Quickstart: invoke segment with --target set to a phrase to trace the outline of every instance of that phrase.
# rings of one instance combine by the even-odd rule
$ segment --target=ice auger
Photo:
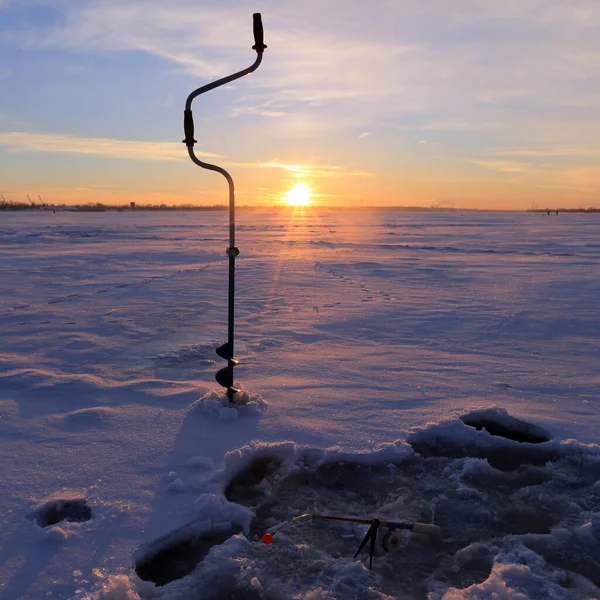
[[[255,44],[251,47],[258,53],[255,62],[248,68],[198,88],[189,95],[185,104],[184,117],[184,130],[185,138],[183,142],[187,147],[189,156],[194,163],[202,168],[218,172],[225,177],[229,186],[229,246],[226,252],[229,264],[228,311],[228,331],[227,342],[215,349],[217,355],[227,361],[227,366],[219,370],[216,374],[215,379],[222,387],[226,388],[229,401],[233,402],[234,394],[238,391],[233,384],[233,368],[239,362],[234,357],[234,310],[235,288],[235,259],[239,254],[239,250],[235,245],[235,196],[234,183],[232,177],[224,168],[201,161],[195,156],[194,149],[194,125],[191,107],[192,102],[197,96],[238,79],[256,70],[261,63],[264,50],[268,47],[264,44],[262,23],[260,13],[254,13],[253,18],[253,30]]]

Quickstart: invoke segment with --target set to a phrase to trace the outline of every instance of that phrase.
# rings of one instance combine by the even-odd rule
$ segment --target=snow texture
[[[400,440],[368,452],[352,453],[298,446],[289,442],[250,444],[227,454],[222,468],[211,481],[213,492],[199,495],[194,507],[199,519],[139,549],[134,555],[137,574],[143,579],[151,578],[144,570],[152,564],[156,598],[187,597],[188,590],[212,590],[203,597],[310,598],[424,598],[436,599],[523,598],[591,598],[600,593],[600,512],[600,498],[593,488],[600,471],[600,447],[571,442],[545,466],[533,466],[525,459],[517,470],[498,470],[481,457],[421,456]],[[278,532],[272,545],[266,546],[259,541],[266,530],[294,515],[307,512],[376,517],[407,521],[432,522],[441,528],[440,538],[403,532],[401,545],[395,553],[384,553],[379,539],[373,572],[351,558],[366,530],[366,526],[318,521]],[[418,441],[439,444],[439,428],[451,428],[455,439],[471,439],[473,430],[458,419],[433,425],[418,432]],[[467,447],[488,449],[490,439],[476,431],[478,438]],[[502,438],[493,441],[499,446],[513,449],[514,440]],[[504,423],[515,424],[507,412],[494,409],[490,413],[501,414]],[[527,443],[517,443],[527,459]],[[181,561],[181,548],[192,563]],[[215,579],[215,571],[223,573],[223,579]]]
[[[236,321],[236,384],[248,390],[232,405],[214,382],[214,372],[225,364],[214,352],[226,333],[226,224],[221,213],[3,213],[0,225],[0,461],[0,600],[63,598],[78,600],[255,600],[452,599],[600,599],[600,456],[597,448],[600,392],[598,373],[600,272],[599,215],[488,214],[308,211],[239,212]],[[440,526],[440,538],[401,531],[397,550],[386,554],[378,538],[372,572],[367,568],[366,552],[353,559],[367,526],[318,520],[277,532],[270,546],[259,541],[266,529],[304,512],[418,521]]]
[[[243,390],[234,394],[232,403],[226,393],[211,391],[193,403],[189,408],[190,414],[203,414],[220,420],[224,422],[231,422],[237,420],[238,415],[256,417],[260,417],[266,408],[266,403],[259,395],[251,395],[247,392]]]

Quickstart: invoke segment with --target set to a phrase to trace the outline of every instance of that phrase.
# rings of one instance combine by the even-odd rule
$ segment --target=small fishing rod
[[[226,252],[229,264],[228,275],[228,331],[227,342],[216,348],[216,354],[227,361],[227,366],[216,373],[215,378],[219,385],[227,389],[228,401],[233,402],[234,394],[239,391],[233,385],[233,368],[240,362],[234,358],[234,314],[235,292],[235,259],[241,251],[235,246],[235,189],[232,177],[224,168],[199,160],[194,153],[194,124],[191,106],[194,99],[202,94],[233,81],[255,71],[261,63],[264,50],[268,47],[264,43],[264,36],[262,22],[260,13],[254,13],[253,18],[253,31],[255,44],[251,47],[258,53],[255,62],[248,68],[198,88],[189,95],[185,104],[184,117],[184,130],[185,138],[183,142],[187,147],[190,158],[195,164],[205,169],[218,172],[226,178],[229,188],[229,246]]]
[[[371,525],[354,556],[355,559],[370,540],[369,559],[369,568],[371,570],[378,530],[383,527],[388,529],[382,540],[383,549],[387,552],[395,552],[401,545],[401,537],[396,530],[407,530],[414,533],[432,536],[439,536],[441,531],[439,526],[417,522],[402,522],[373,518],[364,518],[329,515],[324,515],[313,513],[306,513],[294,517],[268,529],[261,539],[267,545],[272,543],[275,534],[285,528],[287,529],[297,527],[317,519],[347,522]]]

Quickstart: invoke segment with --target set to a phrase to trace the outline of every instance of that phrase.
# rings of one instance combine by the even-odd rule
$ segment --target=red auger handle
[[[252,48],[259,53],[263,52],[267,47],[264,43],[264,35],[262,22],[260,13],[253,13],[253,29],[255,44]]]

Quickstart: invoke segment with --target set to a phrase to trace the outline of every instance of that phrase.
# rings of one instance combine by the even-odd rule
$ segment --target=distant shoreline
[[[155,205],[137,206],[133,208],[129,206],[88,205],[78,206],[56,205],[33,206],[25,204],[9,203],[0,203],[0,211],[23,212],[69,212],[88,213],[121,212],[133,213],[138,212],[148,212],[217,211],[228,211],[228,205],[196,206],[177,206]],[[417,212],[440,213],[489,212],[507,212],[544,214],[567,213],[600,213],[600,208],[558,208],[530,209],[497,209],[455,208],[412,206],[338,206],[312,205],[303,210],[370,212]],[[242,211],[261,211],[297,210],[297,208],[284,205],[258,206],[238,205],[236,209]]]

